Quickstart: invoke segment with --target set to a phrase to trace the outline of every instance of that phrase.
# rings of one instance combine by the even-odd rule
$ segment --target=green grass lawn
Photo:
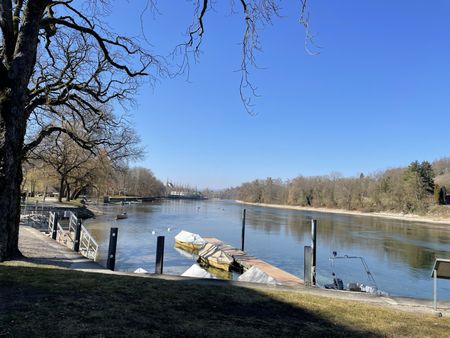
[[[378,306],[286,291],[269,290],[265,291],[244,288],[228,285],[200,285],[183,281],[177,281],[86,273],[62,269],[44,268],[33,266],[12,266],[0,263],[0,336],[115,336],[200,337],[208,336],[221,337],[278,337],[301,336],[336,337],[378,337],[382,336],[431,337],[444,337],[450,335],[450,318],[439,318],[429,315],[402,312]]]

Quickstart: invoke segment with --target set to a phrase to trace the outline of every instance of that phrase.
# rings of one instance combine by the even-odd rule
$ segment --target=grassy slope
[[[181,336],[185,337],[216,336],[256,337],[261,336],[322,336],[360,337],[391,336],[443,337],[450,335],[450,319],[395,311],[377,306],[282,291],[258,291],[230,286],[202,286],[183,282],[85,273],[67,270],[35,267],[8,266],[3,264],[0,268],[0,336],[63,336],[67,335],[84,336]]]

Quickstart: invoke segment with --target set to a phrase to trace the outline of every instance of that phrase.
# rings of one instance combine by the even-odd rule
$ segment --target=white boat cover
[[[191,243],[197,245],[204,245],[206,242],[200,235],[182,230],[182,231],[175,236],[175,240],[178,241],[187,243]]]
[[[208,243],[199,251],[198,255],[203,258],[207,260],[213,260],[220,264],[232,264],[234,260],[233,257],[221,250],[215,245],[210,243]]]
[[[142,268],[139,268],[135,270],[134,273],[148,273],[148,271],[146,271],[146,270]]]
[[[252,267],[240,276],[238,278],[239,281],[242,281],[256,283],[261,283],[265,284],[276,285],[278,284],[276,280],[261,270],[254,266],[252,266]]]
[[[214,278],[211,274],[197,264],[193,264],[190,268],[185,271],[181,276],[189,277],[204,278]]]

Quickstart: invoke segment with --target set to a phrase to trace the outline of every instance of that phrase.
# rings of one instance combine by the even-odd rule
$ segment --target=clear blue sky
[[[200,62],[192,65],[189,83],[184,76],[173,79],[163,79],[153,88],[144,85],[136,99],[138,105],[133,111],[136,127],[147,150],[147,157],[138,164],[151,168],[157,177],[204,188],[223,188],[258,178],[275,177],[286,179],[301,175],[322,175],[335,171],[348,175],[405,165],[414,160],[431,160],[450,155],[448,141],[450,118],[450,1],[311,1],[311,25],[321,52],[319,56],[309,56],[303,49],[304,30],[298,23],[299,6],[297,1],[282,1],[282,17],[260,32],[263,51],[257,55],[257,63],[263,69],[251,71],[260,96],[255,100],[257,115],[251,116],[245,112],[239,97],[239,86],[240,42],[244,26],[241,14],[229,15],[228,1],[216,1],[215,10],[207,13],[205,34]],[[191,19],[192,5],[186,1],[159,1],[160,14],[153,16],[148,12],[144,17],[144,30],[155,52],[167,56],[175,44],[183,41],[186,28]],[[116,31],[138,34],[140,30],[139,15],[144,1],[118,2],[109,20]]]

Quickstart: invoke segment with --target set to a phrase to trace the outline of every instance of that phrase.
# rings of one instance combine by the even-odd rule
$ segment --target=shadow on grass
[[[57,266],[57,267],[85,269],[101,269],[105,267],[99,263],[88,259],[80,255],[79,257],[73,258],[65,258],[57,257],[59,258],[41,257],[23,257],[18,260],[27,263],[31,263],[39,265],[44,265],[52,267]]]
[[[96,274],[45,268],[0,266],[0,336],[89,336],[93,335],[108,336],[142,336],[189,337],[208,336],[257,337],[269,336],[286,337],[290,336],[377,337],[376,333],[362,330],[343,324],[338,324],[329,319],[319,311],[276,299],[262,292],[228,285],[196,285],[188,282]]]

